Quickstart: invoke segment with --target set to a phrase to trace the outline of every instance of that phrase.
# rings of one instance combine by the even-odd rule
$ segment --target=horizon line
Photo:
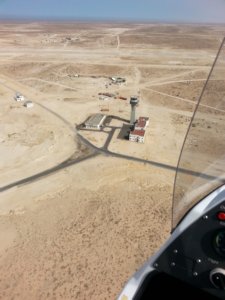
[[[155,20],[123,19],[109,19],[87,18],[52,18],[26,17],[3,17],[3,19],[0,15],[0,22],[15,22],[13,23],[20,22],[30,22],[38,22],[42,23],[47,22],[52,23],[56,22],[57,23],[107,23],[115,23],[122,24],[126,23],[133,24],[160,24],[181,25],[203,25],[207,26],[212,25],[225,25],[225,21],[223,22],[197,21],[181,21],[175,20],[177,21],[167,20]]]
[[[101,18],[89,18],[59,17],[42,17],[10,16],[0,16],[0,22],[10,21],[11,22],[57,22],[61,23],[65,22],[84,23],[118,23],[147,24],[171,24],[194,25],[225,25],[225,21],[217,21],[219,22],[213,21],[191,21],[183,20],[185,21],[179,20],[174,20],[145,19],[139,19],[123,18],[125,19],[119,18],[120,19],[112,18],[107,18],[109,19]]]

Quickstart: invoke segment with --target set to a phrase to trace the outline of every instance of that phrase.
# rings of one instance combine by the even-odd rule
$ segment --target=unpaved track
[[[6,167],[1,170],[1,178],[8,176],[23,178],[28,171],[29,165],[33,160],[31,171],[34,175],[39,167],[43,167],[59,153],[67,149],[69,153],[73,154],[75,124],[80,124],[91,114],[99,112],[98,92],[105,91],[106,87],[100,80],[90,87],[86,78],[71,82],[71,78],[61,77],[57,83],[50,79],[52,70],[60,72],[60,65],[65,63],[66,67],[82,64],[86,75],[100,74],[106,76],[118,75],[126,77],[127,81],[125,85],[108,87],[107,91],[116,92],[127,97],[140,89],[146,97],[141,98],[140,104],[137,108],[137,115],[145,115],[151,118],[145,145],[132,144],[118,138],[119,130],[115,131],[108,147],[111,153],[121,153],[116,157],[111,157],[105,153],[66,168],[26,185],[13,188],[1,193],[0,208],[0,299],[35,300],[43,299],[114,300],[127,280],[164,241],[169,236],[171,221],[171,197],[176,165],[183,139],[192,113],[193,95],[191,88],[179,97],[172,96],[171,85],[176,93],[176,85],[186,80],[199,80],[204,78],[204,73],[198,76],[198,72],[203,71],[207,75],[217,47],[217,40],[221,32],[221,27],[198,27],[182,25],[178,27],[171,25],[171,32],[165,33],[166,26],[155,25],[111,24],[78,24],[85,27],[79,31],[74,24],[49,24],[41,25],[33,24],[39,34],[30,31],[27,24],[2,25],[1,32],[0,66],[2,71],[1,79],[5,87],[0,85],[1,114],[0,147],[1,155],[7,151],[4,162]],[[15,90],[22,92],[31,99],[55,113],[54,116],[37,105],[30,110],[26,110],[13,100]],[[130,108],[128,101],[118,103],[119,99],[113,99],[110,103],[109,114],[117,116],[125,120],[129,118]],[[97,132],[88,132],[87,136],[95,147],[103,147],[108,135]],[[181,41],[186,42],[186,35],[191,42],[192,35],[199,38],[199,46],[193,45],[194,49],[181,48]],[[24,164],[20,167],[11,163],[20,149],[26,149],[26,155],[22,155]],[[35,138],[35,134],[39,127],[48,135],[41,148]],[[159,40],[158,44],[147,44],[144,33],[141,41],[139,33],[146,29],[146,36],[154,36]],[[65,42],[65,37],[80,35],[80,39],[70,44]],[[152,72],[152,77],[148,78],[142,75],[145,68]],[[115,120],[110,126],[121,127],[121,120]],[[127,155],[137,157],[138,162],[126,159]],[[27,140],[28,135],[34,143],[28,147]],[[174,60],[184,63],[177,65],[170,64]],[[163,87],[163,94],[157,91],[157,87]],[[27,78],[35,78],[34,82],[26,82]],[[55,41],[45,39],[54,35]],[[160,106],[162,96],[167,100]],[[20,27],[21,36],[16,36]],[[47,138],[52,135],[51,143]],[[42,67],[44,74],[39,74]],[[204,81],[197,81],[200,86]],[[157,30],[155,35],[151,29]],[[147,164],[146,159],[153,163]],[[182,34],[176,35],[177,30]],[[54,126],[50,127],[50,120]]]

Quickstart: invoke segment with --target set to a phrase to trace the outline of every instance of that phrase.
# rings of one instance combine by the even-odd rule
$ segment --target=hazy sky
[[[82,19],[87,20],[91,19],[96,20],[125,20],[148,21],[190,22],[204,22],[209,23],[213,22],[220,23],[225,23],[225,0],[0,0],[0,18],[31,18],[46,19]]]

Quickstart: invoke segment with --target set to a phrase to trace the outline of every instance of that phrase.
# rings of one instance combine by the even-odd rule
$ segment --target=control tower
[[[135,113],[136,107],[139,101],[137,96],[131,96],[130,99],[131,111],[130,124],[132,125],[134,124],[136,120]]]

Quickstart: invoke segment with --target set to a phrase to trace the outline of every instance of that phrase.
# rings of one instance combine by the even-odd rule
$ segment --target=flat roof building
[[[90,129],[97,129],[99,130],[101,128],[106,117],[106,115],[98,113],[97,114],[90,116],[84,124],[85,126],[85,128]]]
[[[28,100],[28,102],[27,100],[24,104],[25,107],[30,108],[34,106],[33,102]]]
[[[139,117],[139,118],[135,124],[135,129],[138,130],[143,130],[141,129],[145,130],[149,123],[149,118],[147,117]]]
[[[145,126],[148,126],[149,121],[149,117],[139,117],[139,119],[137,120],[144,121],[148,124]]]
[[[136,130],[130,131],[129,138],[129,140],[135,142],[144,143],[145,135],[145,130],[140,130],[134,129]]]
[[[26,100],[25,99],[23,95],[19,93],[16,93],[15,97],[13,98],[18,102]]]

